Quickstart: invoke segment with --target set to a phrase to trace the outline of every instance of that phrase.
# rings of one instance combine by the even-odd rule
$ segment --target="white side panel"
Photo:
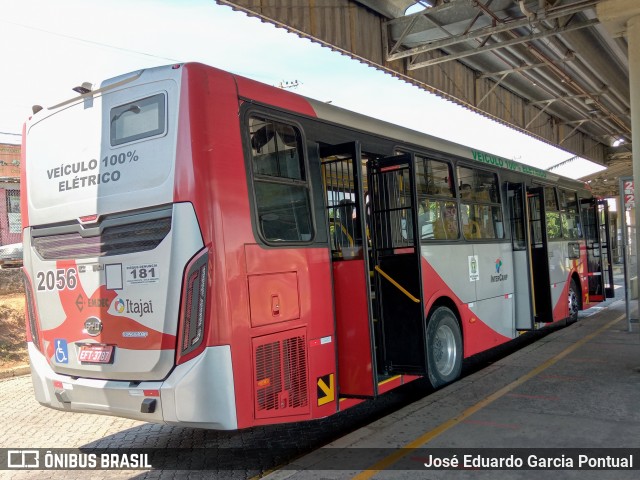
[[[550,284],[566,282],[568,271],[566,266],[567,250],[567,241],[552,241],[548,243],[549,270]]]
[[[470,280],[468,257],[473,256],[473,245],[465,243],[450,245],[421,245],[421,253],[423,257],[432,267],[459,299],[464,303],[474,302],[476,299],[476,289],[475,282]]]
[[[218,347],[208,347],[203,354],[190,361],[176,367],[172,374],[164,383],[161,390],[164,406],[164,420],[168,423],[172,423],[225,430],[237,429],[236,406],[230,346],[220,346]]]
[[[550,283],[552,303],[552,309],[562,301],[567,302],[568,300],[562,294],[564,288],[566,283],[569,271],[567,268],[567,258],[568,254],[566,241],[551,241],[548,245]]]
[[[478,260],[479,270],[479,277],[476,286],[477,303],[473,308],[474,313],[488,326],[505,337],[511,338],[515,337],[514,318],[514,304],[513,300],[514,284],[513,254],[511,243],[489,243],[485,244],[474,244],[474,254]]]
[[[475,314],[479,318],[488,326],[493,330],[508,338],[514,338],[516,334],[513,316],[514,308],[513,295],[503,295],[503,296],[486,299],[481,300],[475,303],[471,309]]]
[[[27,128],[26,167],[29,217],[31,225],[49,224],[94,214],[104,214],[169,203],[173,200],[174,172],[177,132],[179,89],[179,76],[174,79],[154,80],[157,75],[147,74],[141,77],[137,85],[127,84],[125,90],[108,90],[100,95],[71,103],[45,114],[36,115]],[[161,93],[166,96],[165,133],[116,146],[111,146],[110,127],[112,108]]]
[[[423,258],[430,264],[446,284],[463,303],[467,303],[481,320],[500,334],[510,338],[514,338],[514,275],[511,243],[492,243],[482,244],[461,243],[445,245],[422,245],[421,250]]]
[[[510,294],[514,293],[514,281],[513,268],[512,247],[511,243],[490,243],[486,244],[473,244],[474,254],[477,258],[479,267],[479,278],[476,283],[476,295],[478,300],[482,300]]]
[[[552,305],[554,308],[561,302],[566,303],[568,309],[568,299],[567,295],[563,294],[565,285],[566,285],[566,281],[562,282],[551,284],[551,289]]]

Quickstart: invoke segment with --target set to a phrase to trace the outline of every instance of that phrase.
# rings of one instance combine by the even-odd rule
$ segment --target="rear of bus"
[[[190,158],[189,121],[181,110],[187,109],[183,85],[187,67],[178,65],[134,72],[85,89],[68,101],[37,113],[24,125],[22,185],[23,189],[24,267],[27,303],[27,337],[36,399],[45,406],[63,410],[110,414],[148,421],[226,429],[237,428],[230,346],[207,346],[205,324],[210,307],[207,300],[211,271],[211,228],[197,219],[195,204],[180,198],[177,185],[192,185],[200,181],[190,168],[177,168],[180,149]]]

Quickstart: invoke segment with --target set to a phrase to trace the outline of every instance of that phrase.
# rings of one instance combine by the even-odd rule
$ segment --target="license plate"
[[[80,345],[78,360],[83,363],[111,363],[114,349],[114,345]]]

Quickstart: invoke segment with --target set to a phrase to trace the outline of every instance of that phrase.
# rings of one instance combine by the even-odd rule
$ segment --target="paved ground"
[[[158,425],[107,416],[61,412],[40,406],[34,399],[30,375],[0,379],[0,449],[46,449],[50,448],[129,449],[134,452],[149,448],[165,449],[169,452],[184,451],[183,465],[208,459],[215,465],[221,465],[233,458],[234,470],[178,471],[172,469],[143,471],[64,471],[64,478],[87,480],[88,476],[92,479],[132,478],[141,479],[252,478],[326,444],[428,394],[432,389],[424,383],[415,382],[372,402],[358,406],[328,419],[300,424],[263,427],[234,432],[222,432]],[[0,479],[60,479],[62,471],[0,471]]]
[[[196,457],[209,456],[216,462],[225,458],[229,451],[260,455],[259,461],[248,457],[245,469],[198,471],[154,470],[146,471],[0,471],[0,478],[19,479],[68,479],[156,478],[251,478],[284,463],[289,466],[268,475],[272,479],[347,478],[360,473],[366,478],[375,474],[376,462],[383,461],[389,469],[408,464],[409,471],[393,470],[377,474],[374,478],[466,478],[467,472],[423,472],[415,470],[415,463],[423,461],[423,452],[414,448],[535,447],[640,447],[640,337],[637,324],[634,333],[629,333],[624,315],[624,302],[608,302],[607,308],[598,307],[582,314],[579,323],[547,334],[536,334],[535,342],[521,340],[517,351],[513,346],[465,365],[464,379],[435,393],[422,382],[415,382],[376,401],[322,421],[251,429],[239,432],[219,432],[164,426],[105,416],[66,413],[40,407],[33,398],[30,375],[0,380],[0,448],[125,448],[195,449]],[[637,478],[637,473],[606,472],[553,472],[544,478]],[[363,466],[358,470],[317,470],[336,463],[337,454],[365,452],[358,460]],[[529,478],[541,472],[476,472],[474,478]],[[387,457],[395,451],[398,461]],[[338,449],[319,448],[327,444]]]
[[[575,471],[493,471],[473,470],[425,471],[422,465],[430,452],[447,449],[462,456],[464,449],[497,448],[502,455],[519,448],[551,448],[551,454],[569,446],[584,454],[598,448],[635,448],[636,460],[640,458],[640,337],[637,323],[629,333],[622,300],[617,301],[605,309],[599,307],[594,315],[582,318],[578,323],[556,331],[458,382],[413,403],[294,462],[287,467],[266,476],[271,480],[365,478],[425,478],[432,479],[471,478],[476,479],[515,478],[638,479],[639,464],[634,471]],[[334,470],[335,465],[345,465],[348,470]],[[348,469],[350,465],[358,465],[357,469]]]

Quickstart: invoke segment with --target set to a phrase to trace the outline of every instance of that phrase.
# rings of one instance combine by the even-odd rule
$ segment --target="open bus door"
[[[411,153],[368,161],[368,185],[371,198],[371,217],[372,265],[376,298],[376,318],[380,325],[382,355],[378,357],[380,373],[391,375],[396,374],[411,374],[424,375],[428,374],[426,343],[426,329],[422,293],[421,270],[421,257],[416,210],[417,200],[414,178],[414,158]]]
[[[593,198],[581,200],[581,206],[587,257],[588,287],[589,298],[587,302],[602,302],[605,298],[614,296],[613,287],[613,274],[611,260],[609,233],[609,222],[608,205],[606,201]]]
[[[532,251],[528,223],[526,186],[522,183],[507,183],[507,196],[509,203],[511,223],[511,234],[513,254],[515,315],[515,330],[526,331],[534,328],[533,281]]]
[[[321,147],[319,152],[322,164],[322,173],[325,189],[325,198],[331,246],[338,357],[338,391],[341,397],[369,398],[377,394],[377,374],[375,360],[375,344],[369,260],[369,247],[367,239],[366,210],[363,182],[361,149],[358,142]]]
[[[533,315],[536,322],[548,323],[553,321],[553,313],[550,278],[549,259],[544,192],[544,187],[533,187],[527,189],[526,213],[528,225],[528,248],[532,281]]]
[[[604,280],[604,287],[606,298],[614,298],[614,292],[613,269],[611,247],[609,205],[606,199],[600,199],[598,202],[598,215],[599,231],[600,247],[602,259],[602,265]]]

